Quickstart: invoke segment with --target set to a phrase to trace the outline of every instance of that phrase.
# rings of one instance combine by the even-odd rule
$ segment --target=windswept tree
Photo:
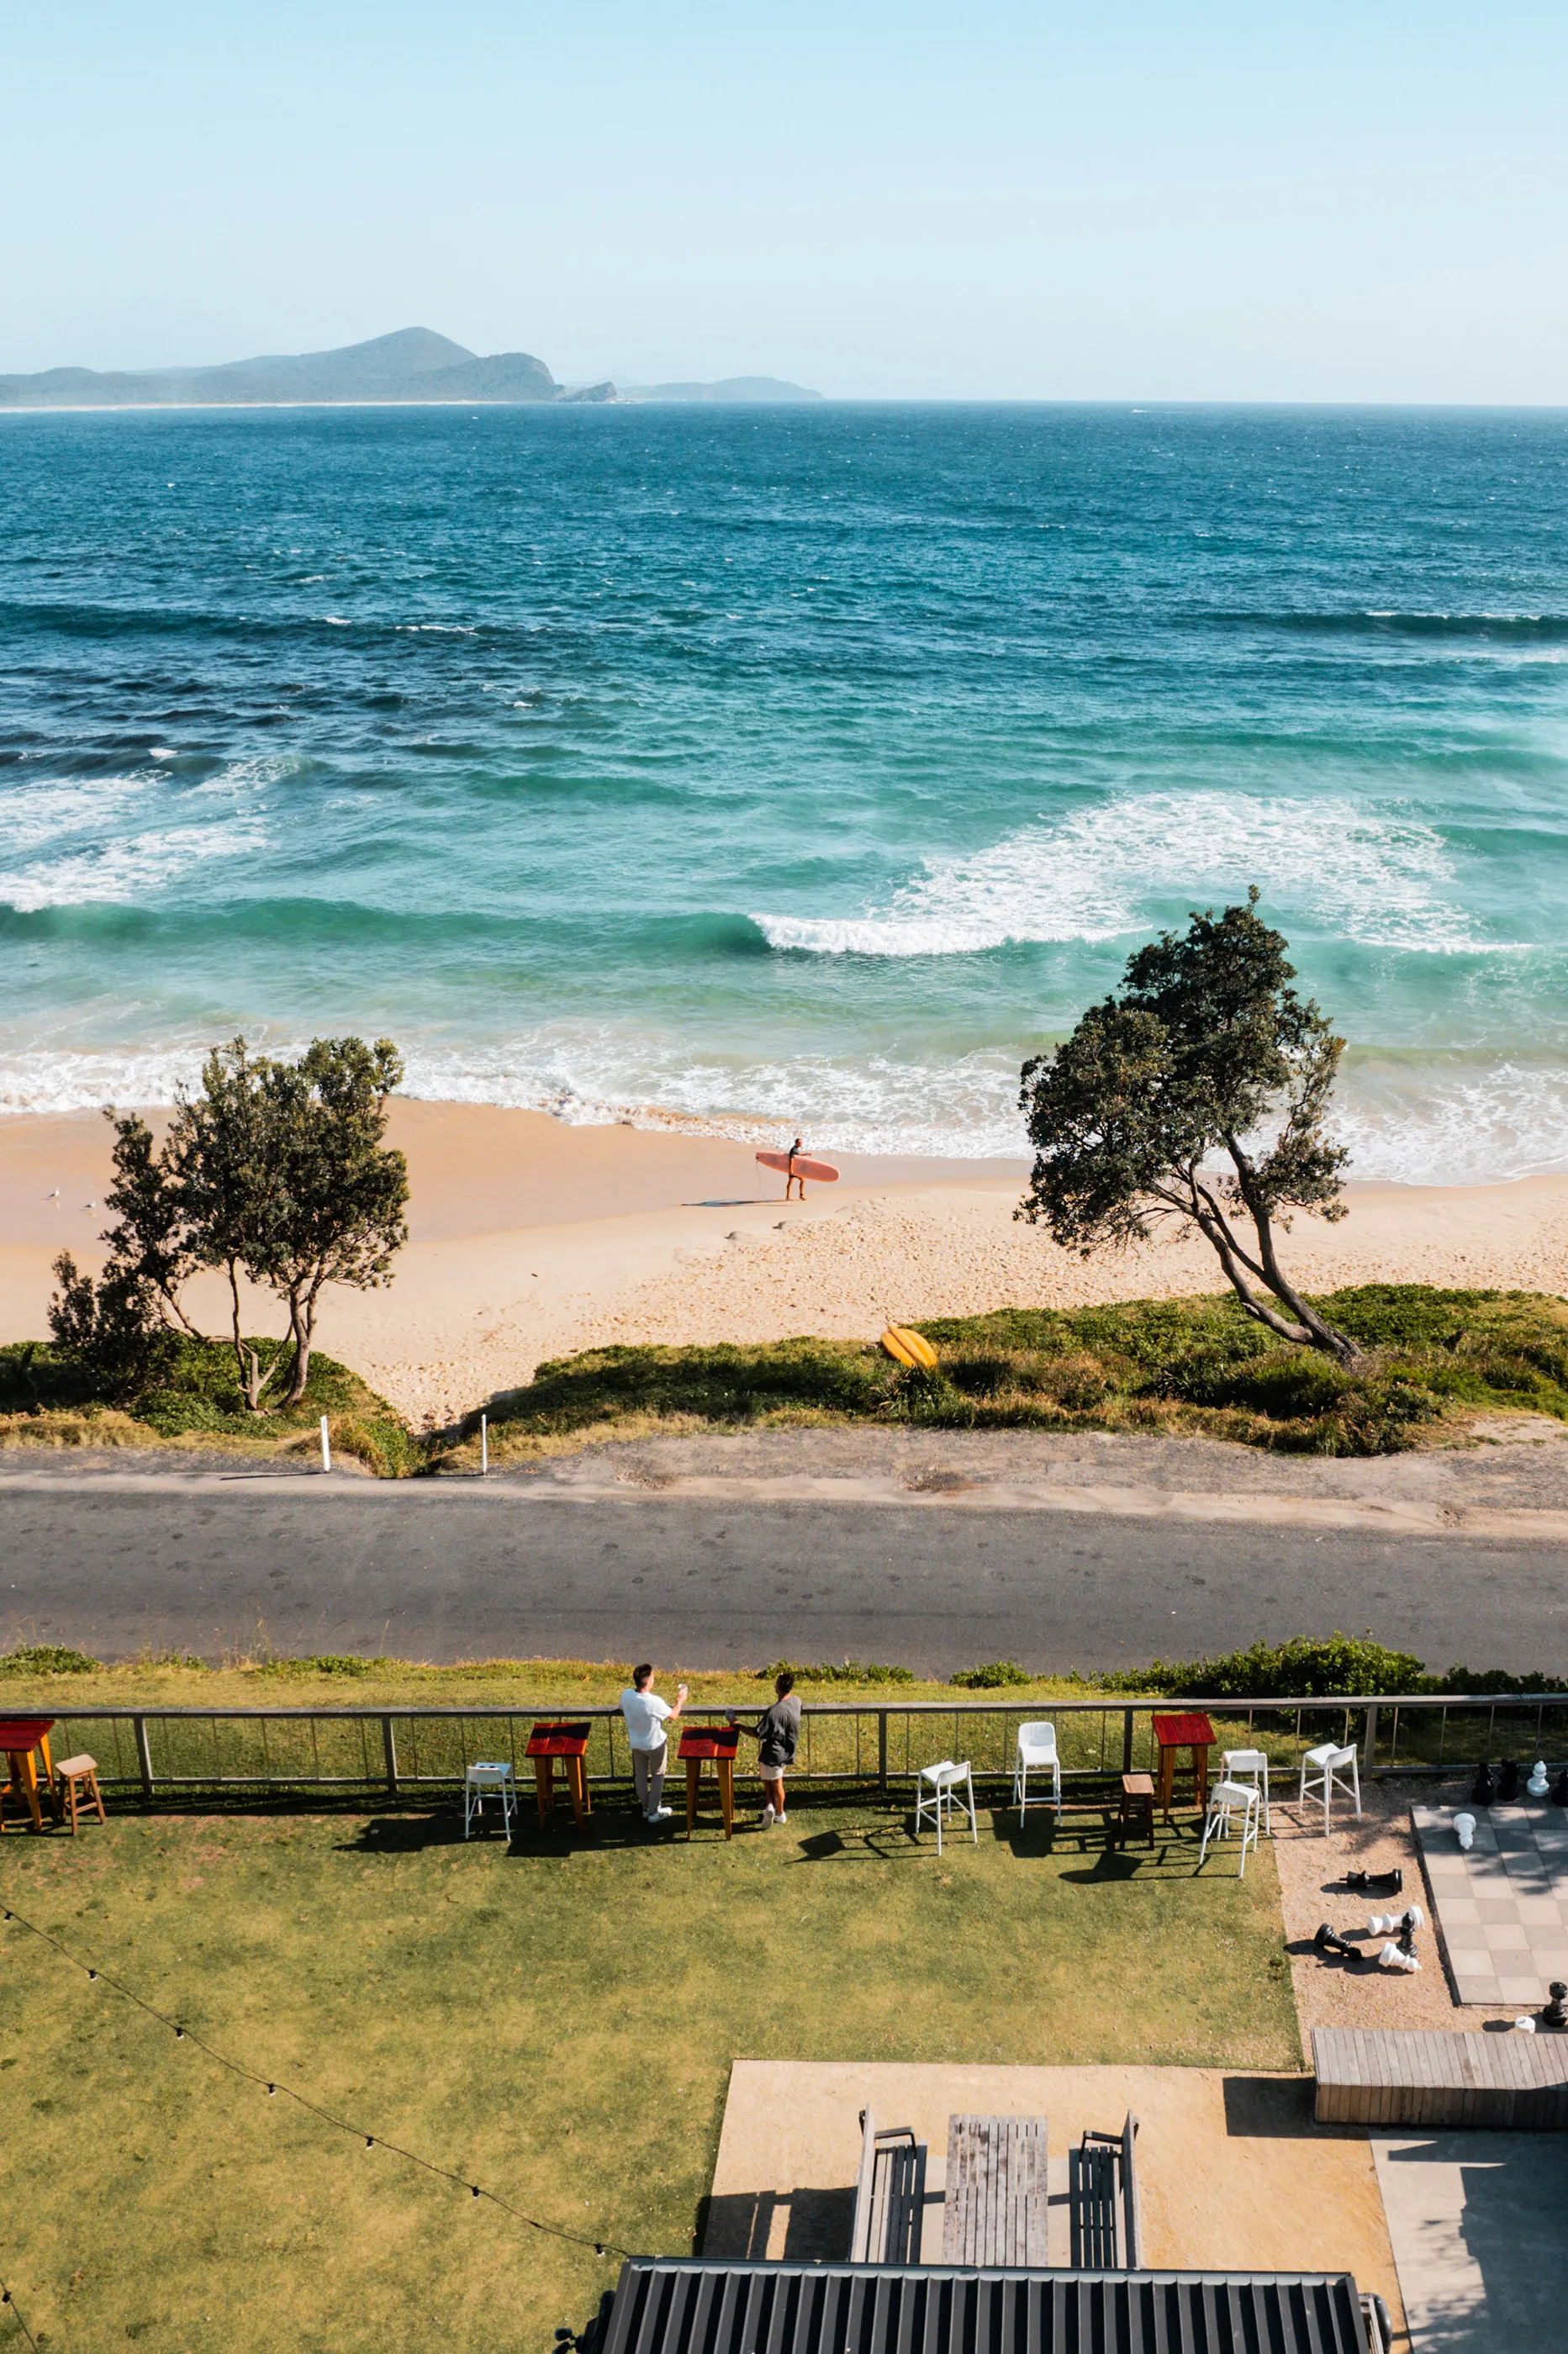
[[[1275,1237],[1299,1208],[1335,1221],[1347,1214],[1340,1183],[1347,1153],[1325,1134],[1325,1115],[1344,1044],[1314,1003],[1297,995],[1284,938],[1258,919],[1255,886],[1245,905],[1193,916],[1185,936],[1165,933],[1129,959],[1121,991],[1086,1012],[1062,1046],[1022,1066],[1021,1104],[1036,1156],[1028,1191],[1015,1215],[1047,1225],[1055,1241],[1084,1255],[1149,1239],[1171,1219],[1203,1234],[1247,1314],[1284,1339],[1326,1352],[1345,1363],[1360,1354],[1353,1341],[1326,1322],[1292,1286],[1279,1264]]]
[[[242,1038],[208,1055],[197,1093],[182,1092],[161,1147],[141,1119],[113,1114],[115,1184],[105,1199],[120,1218],[104,1235],[110,1258],[96,1286],[63,1254],[55,1267],[61,1288],[48,1310],[54,1338],[105,1379],[131,1387],[167,1360],[176,1328],[200,1340],[181,1299],[182,1286],[199,1267],[223,1270],[229,1288],[231,1339],[241,1391],[254,1412],[274,1383],[288,1377],[284,1405],[297,1405],[307,1385],[319,1295],[329,1283],[372,1288],[391,1280],[393,1257],[406,1239],[407,1170],[403,1155],[384,1146],[387,1099],[401,1079],[402,1065],[391,1042],[347,1038],[315,1041],[296,1064],[251,1055]],[[288,1345],[265,1364],[242,1331],[242,1280],[277,1294],[288,1312]]]
[[[402,1078],[402,1065],[391,1042],[347,1038],[314,1041],[297,1064],[250,1056],[243,1038],[212,1053],[203,1068],[201,1093],[179,1101],[167,1144],[200,1262],[226,1269],[230,1289],[233,1342],[242,1386],[253,1409],[281,1365],[288,1365],[287,1407],[298,1403],[307,1384],[319,1295],[328,1283],[374,1288],[391,1280],[393,1257],[407,1239],[408,1171],[403,1154],[384,1145],[387,1099]],[[289,1354],[265,1372],[241,1337],[239,1280],[272,1289],[288,1310]]]

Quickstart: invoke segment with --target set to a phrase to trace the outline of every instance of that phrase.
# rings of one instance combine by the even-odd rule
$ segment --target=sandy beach
[[[1218,1269],[1206,1246],[1191,1239],[1085,1264],[1013,1218],[1026,1162],[879,1160],[836,1155],[842,1181],[785,1205],[780,1178],[758,1168],[750,1144],[671,1129],[569,1126],[545,1114],[478,1106],[397,1101],[390,1133],[410,1161],[411,1240],[387,1290],[329,1293],[319,1322],[320,1345],[350,1363],[413,1420],[441,1422],[528,1378],[541,1361],[607,1342],[755,1341],[803,1333],[872,1337],[890,1320],[1219,1289]],[[1335,1227],[1301,1218],[1287,1244],[1289,1268],[1309,1289],[1377,1279],[1561,1291],[1568,1278],[1568,1177],[1481,1188],[1352,1187],[1351,1216]],[[110,1171],[108,1126],[94,1114],[0,1121],[0,1339],[44,1336],[52,1257],[63,1246],[94,1265]],[[217,1281],[204,1278],[189,1292],[196,1319],[221,1331],[227,1303]],[[256,1329],[281,1329],[271,1303],[257,1302]]]

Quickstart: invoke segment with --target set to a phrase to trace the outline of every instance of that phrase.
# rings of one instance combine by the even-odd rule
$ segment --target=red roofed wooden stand
[[[734,1763],[738,1744],[739,1733],[732,1728],[718,1726],[683,1732],[677,1755],[686,1767],[686,1835],[689,1840],[696,1819],[699,1784],[704,1764],[712,1760],[717,1780],[726,1840],[733,1837],[734,1799],[733,1787]]]
[[[1152,1727],[1159,1752],[1158,1801],[1163,1820],[1169,1822],[1180,1750],[1187,1750],[1193,1786],[1192,1804],[1202,1812],[1207,1806],[1210,1767],[1209,1754],[1218,1740],[1209,1717],[1202,1713],[1154,1714]]]
[[[576,1823],[580,1829],[586,1814],[591,1812],[585,1763],[590,1731],[588,1722],[535,1723],[524,1754],[534,1762],[538,1819],[541,1824],[553,1813],[556,1791],[556,1766],[558,1759],[562,1767],[562,1787],[570,1801]]]

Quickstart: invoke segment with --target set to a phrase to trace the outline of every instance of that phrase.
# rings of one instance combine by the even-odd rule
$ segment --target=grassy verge
[[[711,2175],[732,2057],[1053,2062],[1119,2061],[1294,2069],[1299,2062],[1272,1856],[1260,1851],[1239,1884],[1230,1856],[1195,1879],[1191,1824],[1159,1849],[1107,1853],[1097,1815],[1070,1818],[1063,1834],[982,1810],[980,1846],[916,1844],[899,1810],[855,1797],[792,1810],[789,1831],[672,1843],[605,1805],[581,1839],[565,1830],[464,1845],[460,1814],[113,1819],[80,1836],[5,1840],[6,1903],[228,2055],[358,2126],[496,2190],[530,2215],[636,2251],[690,2249]],[[356,2353],[451,2343],[479,2354],[546,2348],[554,2326],[585,2320],[617,2264],[520,2226],[495,2208],[235,2078],[12,1925],[0,1931],[10,2001],[0,2022],[8,2114],[26,2123],[27,2190],[7,2222],[5,2275],[40,2345]]]
[[[941,1354],[935,1374],[900,1369],[873,1343],[799,1339],[747,1346],[609,1348],[544,1364],[529,1385],[489,1401],[491,1462],[523,1464],[612,1439],[817,1425],[1195,1434],[1285,1451],[1361,1457],[1446,1441],[1478,1411],[1532,1411],[1568,1420],[1568,1303],[1546,1295],[1374,1284],[1319,1297],[1317,1305],[1363,1346],[1364,1358],[1351,1369],[1281,1342],[1245,1318],[1232,1296],[1117,1302],[1078,1310],[1016,1310],[920,1323]],[[165,1384],[118,1405],[102,1399],[59,1352],[35,1342],[0,1347],[0,1446],[188,1447],[264,1455],[312,1447],[323,1412],[336,1449],[384,1477],[474,1468],[478,1455],[478,1411],[453,1434],[416,1434],[346,1366],[317,1354],[304,1401],[291,1413],[247,1414],[226,1344],[185,1342]],[[265,1362],[281,1344],[257,1342]]]
[[[1078,1310],[1003,1310],[983,1317],[921,1321],[941,1359],[935,1375],[901,1370],[871,1343],[800,1339],[757,1346],[609,1348],[544,1365],[529,1385],[491,1403],[491,1460],[524,1459],[598,1439],[659,1432],[854,1423],[968,1429],[1106,1429],[1205,1436],[1289,1451],[1361,1456],[1402,1449],[1440,1438],[1478,1410],[1531,1410],[1568,1419],[1568,1305],[1549,1296],[1374,1284],[1319,1297],[1317,1306],[1363,1346],[1364,1359],[1351,1369],[1282,1342],[1246,1319],[1232,1296],[1120,1302]],[[477,1416],[446,1460],[466,1463],[477,1437]]]
[[[321,1416],[327,1415],[332,1446],[381,1476],[405,1475],[423,1461],[421,1446],[396,1412],[350,1369],[321,1352],[313,1354],[305,1394],[296,1408],[250,1414],[240,1391],[233,1352],[227,1343],[183,1340],[166,1380],[118,1404],[106,1400],[71,1358],[48,1343],[14,1343],[0,1347],[0,1445],[25,1447],[190,1448],[250,1457],[267,1457],[317,1447]],[[262,1338],[252,1343],[263,1366],[271,1364],[285,1344]]]

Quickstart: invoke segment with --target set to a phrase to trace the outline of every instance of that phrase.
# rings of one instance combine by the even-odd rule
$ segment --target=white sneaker
[[[762,1809],[761,1825],[765,1829],[772,1827],[776,1819],[774,1807],[769,1803]]]
[[[672,1819],[673,1809],[662,1806],[646,1814],[645,1819],[652,1823]]]
[[[779,1825],[787,1824],[788,1817],[784,1812],[779,1812],[774,1818],[774,1821]]]

